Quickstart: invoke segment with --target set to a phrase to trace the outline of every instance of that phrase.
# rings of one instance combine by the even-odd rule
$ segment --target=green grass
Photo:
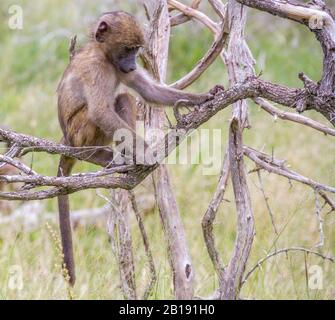
[[[58,123],[55,92],[58,81],[67,63],[68,36],[79,34],[79,42],[83,42],[87,26],[99,12],[117,8],[108,1],[85,1],[77,2],[44,0],[36,2],[16,1],[23,6],[25,17],[23,31],[10,31],[7,26],[6,13],[10,0],[1,1],[0,46],[0,120],[14,130],[57,141],[62,137]],[[60,260],[47,228],[43,225],[32,233],[14,225],[0,226],[0,299],[67,299],[67,291],[59,269]],[[262,194],[259,189],[257,175],[250,174],[248,180],[256,222],[256,236],[247,270],[269,252],[277,248],[301,245],[311,249],[319,241],[318,224],[315,214],[313,190],[295,183],[290,184],[283,178],[263,173],[263,182],[280,234],[278,239],[274,233]],[[247,40],[258,63],[256,71],[263,72],[262,78],[291,86],[301,86],[297,75],[301,70],[314,80],[319,80],[321,69],[321,51],[312,34],[295,24],[253,12],[248,21]],[[263,150],[281,159],[287,159],[294,170],[327,184],[334,185],[334,157],[335,145],[333,139],[296,124],[275,120],[251,103],[250,112],[252,128],[245,133],[245,144]],[[218,285],[217,279],[205,248],[201,228],[201,219],[216,188],[218,176],[202,176],[202,165],[175,165],[169,167],[171,178],[186,231],[196,275],[196,294],[202,296],[210,295]],[[305,256],[301,253],[277,256],[252,275],[242,291],[242,296],[260,299],[333,299],[335,290],[335,276],[334,265],[309,255],[306,259],[308,266],[319,265],[323,271],[324,290],[307,290],[305,274]],[[122,299],[117,267],[104,226],[76,228],[74,236],[78,279],[74,292],[78,299]],[[173,30],[169,68],[169,82],[174,81],[191,69],[212,42],[211,35],[193,22]],[[172,299],[173,291],[164,238],[158,212],[156,210],[145,216],[145,223],[149,236],[158,273],[158,281],[151,299]],[[216,241],[224,262],[229,261],[233,248],[236,232],[236,219],[233,193],[230,185],[215,224]],[[141,293],[145,288],[148,270],[143,248],[134,217],[132,223],[138,288]],[[226,69],[219,60],[201,78],[190,90],[195,91],[206,91],[218,83],[227,83]],[[57,158],[43,154],[35,154],[24,159],[41,173],[52,175],[56,172]],[[95,191],[86,191],[71,196],[72,209],[96,207],[105,204]],[[203,128],[222,128],[223,146],[227,143],[227,129],[232,109],[227,108],[205,124]],[[319,251],[335,255],[334,214],[325,216],[325,246]],[[8,289],[9,272],[12,265],[21,266],[23,273],[23,290],[17,291]],[[56,212],[56,200],[44,201],[46,211]],[[79,164],[76,171],[93,170],[94,166]],[[308,116],[326,123],[322,117],[309,111]],[[247,170],[253,169],[253,164],[247,160]],[[135,9],[129,5],[124,2],[124,9]]]

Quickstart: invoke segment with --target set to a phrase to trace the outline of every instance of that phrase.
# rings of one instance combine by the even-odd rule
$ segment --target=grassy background
[[[62,137],[58,126],[55,89],[68,60],[68,38],[74,34],[79,34],[79,43],[84,41],[88,26],[98,14],[105,11],[119,9],[130,10],[142,17],[143,12],[137,12],[140,8],[136,1],[84,0],[35,1],[19,0],[14,2],[24,7],[24,30],[14,32],[8,28],[8,8],[13,1],[2,0],[0,6],[0,121],[14,130],[57,141]],[[0,299],[67,299],[67,290],[58,268],[59,260],[54,241],[44,225],[34,232],[25,232],[16,226],[0,226]],[[263,173],[264,184],[280,235],[275,236],[256,175],[249,175],[249,183],[256,222],[256,234],[248,269],[269,252],[277,248],[296,246],[314,247],[319,241],[318,222],[315,216],[315,199],[313,190],[270,174]],[[250,13],[246,37],[257,62],[257,72],[262,71],[264,79],[292,86],[302,86],[296,75],[302,70],[314,80],[320,79],[321,61],[321,51],[317,42],[309,31],[295,24],[253,11]],[[251,104],[250,113],[252,128],[245,133],[246,144],[287,160],[296,171],[327,184],[334,185],[334,140],[310,129],[294,124],[275,120]],[[335,295],[335,267],[316,258],[299,253],[279,256],[265,264],[262,269],[253,274],[243,289],[242,296],[263,299],[333,299]],[[180,165],[168,167],[185,226],[196,275],[196,294],[202,296],[210,295],[217,286],[217,280],[204,245],[201,229],[201,220],[216,187],[218,176],[202,176],[202,165]],[[117,266],[104,227],[77,228],[74,235],[78,277],[75,293],[77,299],[121,299]],[[211,35],[195,23],[189,23],[172,31],[169,83],[177,79],[189,70],[208,48],[212,40]],[[145,217],[159,278],[151,299],[168,299],[173,298],[170,271],[158,213],[156,209]],[[215,226],[216,240],[224,261],[229,261],[235,238],[235,211],[231,186],[224,198],[231,201],[222,203]],[[219,60],[207,72],[190,90],[195,91],[206,91],[218,83],[226,83],[226,70]],[[146,283],[147,270],[146,261],[138,231],[132,220],[138,284],[139,291],[143,291]],[[105,204],[95,191],[85,191],[70,197],[73,209],[96,207]],[[55,175],[57,164],[55,157],[35,154],[26,159],[39,173]],[[325,221],[325,244],[321,252],[335,255],[334,214],[326,215],[326,208],[323,212]],[[319,265],[323,272],[323,290],[309,290],[306,284],[305,261],[308,266]],[[203,128],[222,128],[225,146],[231,109],[227,108],[205,124]],[[9,272],[12,265],[22,266],[24,285],[23,290],[17,291],[8,289]],[[44,201],[46,211],[56,211],[56,200]],[[77,171],[95,169],[90,165],[82,164],[76,167]],[[308,116],[325,123],[324,119],[311,111]],[[253,168],[252,163],[247,162],[248,170]]]

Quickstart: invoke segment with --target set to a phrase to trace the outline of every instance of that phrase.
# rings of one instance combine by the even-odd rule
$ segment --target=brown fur
[[[18,170],[14,167],[10,165],[6,164],[0,168],[0,175],[14,175],[18,174]],[[4,182],[0,182],[0,191],[6,190],[5,189],[6,184]]]
[[[93,27],[91,33],[91,38],[94,39],[98,28],[101,22],[106,21],[110,28],[109,33],[113,35],[112,37],[106,37],[105,48],[107,51],[111,48],[116,48],[124,46],[130,47],[134,46],[138,46],[140,47],[144,45],[144,36],[141,27],[136,19],[131,15],[125,12],[121,11],[104,13]]]
[[[192,94],[169,88],[154,81],[142,70],[136,67],[136,50],[144,45],[144,36],[139,24],[134,17],[127,13],[119,11],[103,14],[94,25],[88,43],[74,56],[66,70],[58,88],[58,102],[59,120],[63,133],[63,143],[76,147],[91,146],[103,146],[111,143],[116,129],[127,129],[132,133],[134,140],[142,142],[148,148],[143,139],[137,136],[135,131],[136,109],[135,100],[130,94],[118,94],[121,84],[133,89],[143,98],[147,101],[163,105],[173,105],[180,99],[188,100],[194,104],[199,104],[209,99],[212,95],[206,94]],[[59,200],[60,222],[64,255],[64,260],[69,271],[71,285],[75,282],[74,262],[72,250],[71,229],[69,214],[68,196],[60,196]],[[106,166],[112,159],[112,154],[104,151],[99,151],[90,157],[93,162]],[[59,168],[58,175],[69,175],[75,161],[68,158],[62,157]]]

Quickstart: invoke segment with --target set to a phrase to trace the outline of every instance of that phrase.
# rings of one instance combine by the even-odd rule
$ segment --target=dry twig
[[[327,260],[333,263],[334,263],[334,258],[329,256],[326,256],[315,251],[299,247],[292,247],[290,248],[286,248],[277,250],[274,252],[269,254],[265,257],[257,262],[257,264],[248,271],[245,276],[242,282],[242,285],[244,285],[253,272],[258,268],[260,268],[262,264],[271,258],[283,253],[286,253],[294,251],[302,252],[315,255],[325,260]]]

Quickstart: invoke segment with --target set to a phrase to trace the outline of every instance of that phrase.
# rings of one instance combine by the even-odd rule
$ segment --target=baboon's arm
[[[141,69],[138,69],[130,73],[121,75],[121,80],[124,84],[133,89],[145,100],[149,102],[161,105],[173,106],[178,100],[187,100],[191,103],[195,105],[203,103],[208,100],[212,98],[212,94],[196,94],[183,92],[158,83],[147,75],[145,71]]]

